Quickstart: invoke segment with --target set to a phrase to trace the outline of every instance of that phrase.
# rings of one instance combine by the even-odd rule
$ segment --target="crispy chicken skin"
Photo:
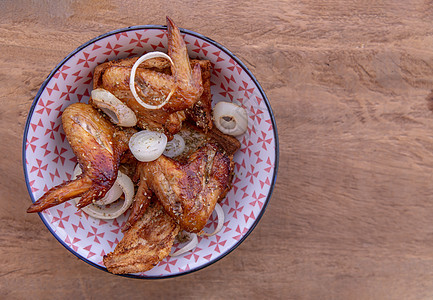
[[[146,180],[147,186],[154,192],[168,214],[180,225],[182,229],[191,232],[198,233],[203,229],[215,206],[216,202],[223,198],[231,187],[231,181],[233,169],[233,162],[232,157],[219,150],[217,146],[209,143],[192,153],[186,162],[179,162],[167,157],[163,155],[151,162],[140,162],[137,166],[140,171],[142,176],[139,180]]]
[[[179,232],[180,228],[165,211],[162,206],[158,201],[152,201],[148,207],[143,217],[134,224],[125,234],[123,238],[116,247],[114,251],[104,256],[103,261],[108,271],[115,274],[121,274],[143,272],[151,269],[155,266],[170,253],[173,244],[176,236]]]
[[[48,191],[37,201],[28,208],[27,213],[40,212],[50,207],[57,205],[73,198],[81,196],[80,200],[76,207],[81,208],[103,197],[113,184],[117,177],[117,172],[119,167],[121,156],[128,148],[128,138],[136,131],[132,129],[124,130],[119,129],[105,119],[101,113],[88,104],[76,103],[67,107],[62,115],[62,124],[68,141],[73,151],[77,158],[83,173],[74,180],[69,181],[52,188]]]

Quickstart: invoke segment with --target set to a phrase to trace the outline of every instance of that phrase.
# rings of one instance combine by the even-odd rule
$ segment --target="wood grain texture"
[[[433,293],[433,87],[433,1],[321,1],[317,0],[259,1],[107,1],[2,0],[0,4],[0,189],[0,299],[45,298],[85,299],[142,297],[151,298],[224,299],[230,296],[236,299],[433,299]],[[151,281],[123,278],[104,273],[82,262],[62,247],[48,231],[37,216],[24,213],[30,201],[25,185],[21,157],[22,136],[28,111],[42,82],[57,63],[78,46],[96,36],[114,29],[141,24],[163,24],[167,14],[182,27],[202,33],[226,46],[244,61],[260,82],[270,100],[277,122],[280,140],[280,163],[277,184],[268,209],[253,233],[232,253],[212,266],[180,278]]]

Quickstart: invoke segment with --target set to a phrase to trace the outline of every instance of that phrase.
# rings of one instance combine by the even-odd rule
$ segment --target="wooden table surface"
[[[433,299],[433,1],[322,1],[316,0],[260,1],[162,1],[2,0],[0,7],[0,299],[50,299],[145,298],[250,299]],[[167,14],[180,26],[201,33],[221,43],[237,55],[253,72],[268,96],[276,118],[280,142],[279,172],[273,196],[263,217],[253,233],[231,254],[207,268],[182,277],[155,281],[124,278],[103,272],[79,260],[56,241],[37,215],[24,213],[31,201],[25,186],[21,157],[22,137],[28,111],[40,86],[53,67],[79,45],[105,32],[133,25],[164,24]]]

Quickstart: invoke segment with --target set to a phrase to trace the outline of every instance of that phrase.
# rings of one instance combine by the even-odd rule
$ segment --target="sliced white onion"
[[[115,124],[124,127],[132,127],[136,125],[137,119],[135,113],[126,105],[110,92],[101,88],[99,88],[91,91],[91,96],[94,104],[110,117],[111,121]]]
[[[218,233],[222,228],[224,223],[225,217],[224,212],[222,208],[219,203],[216,203],[214,210],[217,214],[218,221],[216,229],[211,233],[207,233],[202,231],[202,235],[208,236],[212,236]]]
[[[172,65],[173,66],[175,65],[174,64],[171,58],[166,54],[162,52],[156,51],[155,52],[151,52],[144,55],[139,58],[134,64],[131,70],[130,79],[130,89],[134,97],[137,101],[139,104],[148,109],[158,109],[164,106],[169,100],[174,92],[176,87],[174,86],[167,97],[166,98],[161,104],[157,105],[151,105],[144,102],[138,95],[135,86],[135,81],[136,71],[138,67],[143,61],[154,58],[161,57],[168,59]]]
[[[147,162],[152,161],[158,158],[163,152],[166,147],[167,143],[167,138],[165,134],[159,132],[147,130],[143,130],[136,133],[130,138],[129,143],[129,148],[136,159],[143,162]]]
[[[131,205],[133,200],[134,192],[134,185],[131,179],[126,175],[119,171],[117,178],[113,186],[106,194],[103,198],[80,209],[90,216],[95,218],[102,219],[112,219],[116,218],[125,212]],[[81,173],[81,169],[77,163],[77,165],[74,170],[73,179],[75,179]],[[123,201],[117,201],[123,193],[125,196]],[[77,204],[80,200],[79,196],[78,198],[74,198]]]
[[[189,240],[187,244],[178,250],[173,253],[170,254],[170,256],[178,256],[183,254],[194,249],[195,249],[198,244],[198,239],[196,234],[194,233],[183,232],[185,233],[185,235],[189,236]]]
[[[123,192],[122,188],[118,182],[117,179],[110,189],[105,195],[104,197],[94,202],[95,204],[100,205],[107,205],[112,203],[119,199],[124,192]],[[74,170],[72,179],[76,179],[78,175],[79,175],[83,172],[82,171],[78,163],[74,169]],[[118,175],[118,177],[120,173],[119,171]]]
[[[105,195],[104,197],[99,200],[94,202],[94,204],[101,205],[107,205],[112,203],[119,199],[122,195],[124,193],[122,188],[119,183],[117,179],[110,189]],[[118,176],[119,178],[119,173]]]
[[[180,155],[184,151],[185,147],[185,142],[183,138],[183,137],[178,134],[175,134],[172,140],[168,142],[167,143],[166,147],[163,153],[166,156],[171,158]]]
[[[213,112],[213,116],[214,122],[217,128],[222,132],[229,135],[237,136],[241,135],[246,132],[248,125],[248,116],[246,110],[240,106],[233,103],[227,102],[218,102],[215,106]]]

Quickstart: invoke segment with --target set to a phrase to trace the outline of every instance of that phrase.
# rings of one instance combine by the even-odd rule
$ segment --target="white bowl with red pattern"
[[[221,203],[226,218],[222,231],[211,237],[199,237],[199,244],[194,250],[178,257],[167,257],[151,270],[126,276],[142,278],[164,278],[182,275],[201,269],[217,261],[235,249],[251,232],[258,223],[268,205],[276,179],[278,160],[278,138],[275,120],[268,99],[256,79],[243,63],[227,49],[211,39],[190,30],[180,29],[192,58],[208,59],[212,62],[211,89],[214,103],[221,101],[234,102],[244,107],[248,114],[248,130],[244,135],[239,137],[241,148],[235,155],[235,176],[232,189]],[[130,27],[110,32],[93,39],[76,49],[58,64],[43,83],[34,100],[28,116],[23,139],[23,167],[28,190],[32,201],[36,202],[48,189],[72,178],[76,159],[66,139],[61,123],[61,113],[70,103],[88,101],[92,87],[92,77],[95,66],[106,61],[141,55],[147,52],[156,51],[166,52],[167,42],[166,26],[147,25]],[[76,209],[73,202],[69,201],[39,213],[41,219],[53,235],[63,246],[85,262],[102,270],[106,270],[102,261],[103,256],[112,251],[123,236],[120,230],[126,219],[128,212],[114,220],[97,220]],[[209,220],[205,230],[211,232],[217,225],[215,212]]]

